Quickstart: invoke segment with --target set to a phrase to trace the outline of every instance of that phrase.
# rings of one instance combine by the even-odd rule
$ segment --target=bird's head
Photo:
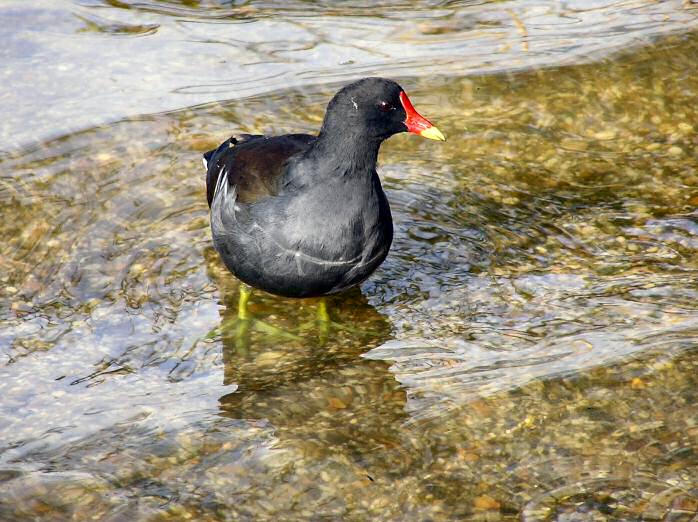
[[[439,129],[416,111],[404,90],[394,81],[382,78],[372,77],[362,79],[345,86],[333,97],[328,106],[323,124],[323,131],[359,133],[369,138],[382,140],[400,132],[410,132],[430,139],[446,141]]]

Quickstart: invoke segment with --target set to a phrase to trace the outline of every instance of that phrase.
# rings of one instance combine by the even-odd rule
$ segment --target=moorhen
[[[393,230],[390,208],[376,171],[379,147],[384,140],[399,132],[411,132],[433,140],[445,140],[443,134],[415,110],[405,92],[396,82],[381,78],[365,78],[345,86],[330,101],[318,136],[295,134],[272,136],[241,134],[232,137],[204,155],[204,164],[207,169],[207,192],[214,246],[231,272],[244,283],[270,293],[288,297],[312,297],[329,295],[360,284],[384,261],[391,246]],[[250,292],[243,290],[239,314],[246,315],[244,308]]]

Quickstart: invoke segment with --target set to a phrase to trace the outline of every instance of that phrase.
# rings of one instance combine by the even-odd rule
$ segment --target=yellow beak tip
[[[429,139],[440,141],[446,141],[445,137],[437,127],[433,126],[422,130],[419,134],[423,137]]]

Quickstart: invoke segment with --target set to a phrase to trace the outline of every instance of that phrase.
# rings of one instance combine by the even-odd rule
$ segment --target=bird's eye
[[[389,111],[394,109],[394,108],[389,102],[383,101],[378,102],[378,107],[381,112],[389,112]]]

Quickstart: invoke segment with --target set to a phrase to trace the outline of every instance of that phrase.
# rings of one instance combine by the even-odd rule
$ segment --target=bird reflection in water
[[[343,476],[367,485],[388,470],[405,470],[412,460],[406,456],[405,437],[401,427],[407,419],[405,412],[406,395],[384,361],[365,360],[361,355],[389,338],[390,324],[370,305],[359,290],[355,289],[329,302],[333,310],[357,328],[353,331],[332,328],[326,340],[312,330],[301,331],[296,339],[283,338],[250,328],[243,339],[235,331],[223,337],[224,383],[238,385],[235,392],[224,395],[219,400],[221,414],[232,419],[258,420],[274,427],[276,449],[285,448],[302,461],[295,463],[299,470],[314,462],[325,462],[324,466],[341,467]],[[256,294],[254,311],[286,329],[313,318],[315,312],[313,302],[302,305],[294,301]],[[234,319],[237,312],[235,293],[223,313],[223,320]],[[296,472],[314,477],[315,471],[309,470]]]
[[[239,283],[219,267],[217,280],[225,306],[221,310],[221,324],[235,324],[234,328],[222,328],[220,337],[223,343],[224,383],[237,385],[236,391],[222,396],[219,401],[223,416],[237,419],[261,419],[275,426],[277,435],[291,444],[309,439],[350,445],[362,453],[378,446],[395,449],[401,446],[399,430],[391,430],[389,426],[400,426],[404,420],[405,393],[394,378],[385,362],[366,360],[360,356],[389,339],[391,329],[388,320],[371,306],[358,288],[329,299],[330,310],[352,328],[331,327],[326,334],[308,326],[315,323],[316,303],[313,299],[302,300],[284,299],[258,292],[250,309],[251,316],[243,326],[238,316]],[[275,329],[255,328],[255,321],[261,321]],[[217,260],[209,266],[218,268]],[[277,329],[286,335],[279,335]]]

